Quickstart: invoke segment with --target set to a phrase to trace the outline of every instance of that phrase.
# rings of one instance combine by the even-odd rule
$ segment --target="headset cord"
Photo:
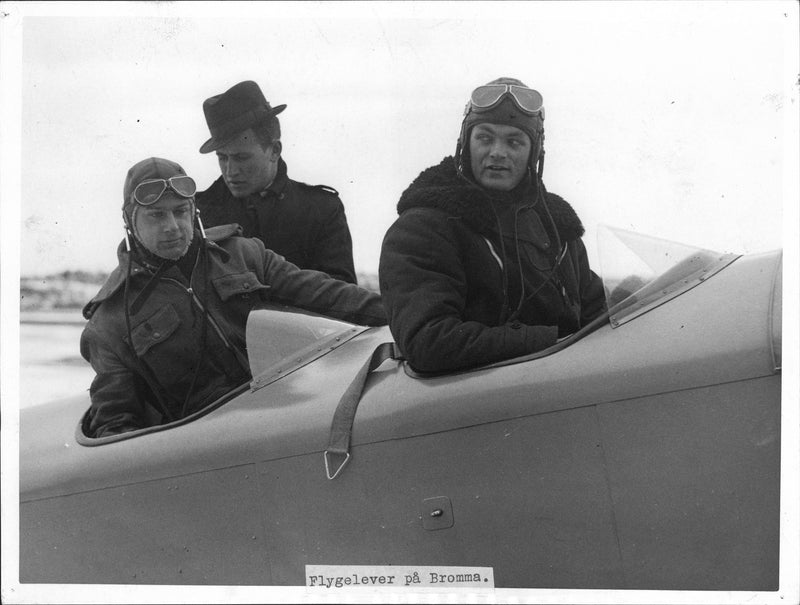
[[[552,267],[547,270],[543,270],[533,263],[530,264],[534,269],[544,276],[544,281],[534,290],[526,296],[523,294],[520,299],[520,303],[516,311],[510,321],[516,320],[521,312],[523,304],[529,301],[543,288],[552,281],[554,286],[558,290],[557,276],[556,272],[566,254],[566,246],[562,251],[562,244],[557,227],[546,202],[543,184],[539,180],[537,183],[537,202],[540,201],[550,224],[553,236],[556,241],[557,256]],[[522,281],[522,267],[520,261],[520,275]],[[517,240],[518,260],[519,263],[519,245]],[[552,280],[556,277],[556,281]]]
[[[208,265],[207,258],[208,256],[205,237],[201,237],[198,253],[199,256],[197,264],[201,266],[202,275],[203,299],[201,305],[203,312],[203,322],[201,330],[200,352],[198,361],[194,372],[192,381],[185,397],[181,410],[181,419],[187,415],[190,399],[196,386],[200,371],[206,356],[206,350],[208,326],[209,321],[208,316]],[[195,271],[194,270],[189,279],[190,288]]]
[[[526,301],[531,299],[536,294],[555,277],[557,279],[556,272],[566,254],[566,243],[563,249],[558,230],[545,199],[545,195],[542,193],[543,184],[538,190],[541,201],[551,227],[552,232],[556,241],[557,256],[554,263],[553,267],[549,269],[547,274],[535,265],[532,266],[546,277],[545,281],[533,292],[527,296]],[[555,281],[553,285],[557,287]]]

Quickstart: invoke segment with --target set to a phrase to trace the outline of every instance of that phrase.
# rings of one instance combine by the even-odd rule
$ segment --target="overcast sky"
[[[21,94],[20,192],[4,190],[3,205],[20,200],[20,272],[27,276],[65,269],[111,270],[122,233],[120,211],[124,176],[131,165],[151,155],[179,161],[203,190],[219,175],[215,156],[199,154],[198,147],[209,137],[202,111],[203,100],[247,78],[257,81],[272,104],[288,104],[281,116],[284,154],[292,179],[335,187],[343,199],[354,242],[355,265],[358,271],[376,272],[382,236],[395,218],[398,196],[420,171],[453,153],[465,103],[472,88],[500,76],[514,76],[543,93],[546,109],[545,184],[573,204],[584,222],[590,258],[596,260],[596,226],[602,223],[720,251],[751,252],[781,248],[784,177],[798,169],[786,163],[788,113],[797,114],[797,62],[790,39],[798,20],[794,3],[742,3],[503,3],[280,4],[123,3],[97,8],[68,3],[61,16],[38,16],[30,9],[22,24],[19,90]]]

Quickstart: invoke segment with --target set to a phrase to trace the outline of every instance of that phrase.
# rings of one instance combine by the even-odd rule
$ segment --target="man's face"
[[[162,258],[177,260],[185,254],[193,238],[193,227],[192,204],[191,200],[180,197],[169,191],[153,205],[140,207],[136,213],[136,234],[141,243],[151,252]]]
[[[261,191],[269,185],[276,175],[280,150],[279,144],[274,144],[264,150],[252,129],[248,129],[231,142],[218,149],[216,153],[223,178],[234,197],[242,198],[254,193]]]
[[[531,151],[531,143],[529,137],[521,130],[512,126],[488,123],[482,123],[473,127],[469,142],[472,174],[479,184],[489,189],[508,191],[516,187],[527,172],[529,158]]]

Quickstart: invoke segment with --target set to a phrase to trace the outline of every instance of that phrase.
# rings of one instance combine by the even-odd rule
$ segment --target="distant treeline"
[[[84,270],[66,270],[59,273],[50,274],[43,276],[25,276],[21,277],[21,282],[41,282],[49,280],[52,281],[68,281],[84,283],[89,283],[98,285],[102,285],[105,280],[108,276],[108,272],[100,271],[91,272]]]
[[[39,311],[77,309],[83,307],[97,292],[109,274],[105,272],[93,272],[82,270],[66,270],[61,272],[45,276],[24,276],[20,278],[20,311]],[[373,274],[361,273],[357,274],[359,286],[376,292],[379,291],[378,276]]]

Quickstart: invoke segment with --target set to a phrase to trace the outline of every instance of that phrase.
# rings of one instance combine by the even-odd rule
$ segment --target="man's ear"
[[[282,144],[280,140],[277,140],[272,142],[272,150],[273,154],[270,159],[273,161],[277,161],[281,154],[282,150]]]

